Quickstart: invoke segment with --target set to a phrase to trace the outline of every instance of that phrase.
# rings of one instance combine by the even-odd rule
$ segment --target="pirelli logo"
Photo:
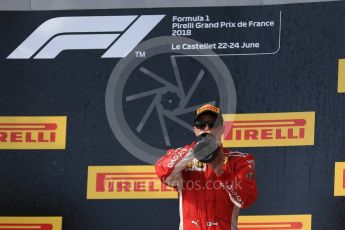
[[[62,230],[62,217],[0,217],[0,230],[32,230]]]
[[[268,229],[273,230],[280,230],[284,229],[289,230],[311,230],[312,216],[310,215],[271,215],[269,216],[239,216],[238,223],[238,230],[264,230]]]
[[[66,143],[66,126],[67,118],[59,116],[60,117],[55,117],[51,116],[47,117],[21,117],[0,117],[0,149],[65,149]]]
[[[289,146],[310,145],[314,145],[315,116],[315,112],[293,112],[289,113],[272,113],[250,114],[235,114],[237,115],[227,114],[224,115],[224,122],[225,130],[223,138],[223,143],[224,147],[249,147],[272,146]]]
[[[334,196],[345,196],[345,162],[336,162],[335,165],[334,190]]]
[[[345,59],[339,59],[338,64],[338,93],[345,93]]]
[[[172,199],[177,198],[177,192],[173,189],[161,183],[156,174],[153,166],[88,166],[87,199],[165,199]]]

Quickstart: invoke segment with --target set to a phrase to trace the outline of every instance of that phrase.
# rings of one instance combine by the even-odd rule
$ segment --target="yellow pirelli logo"
[[[154,166],[88,166],[87,199],[165,199],[172,199],[177,198],[177,192],[172,188],[167,186],[161,182],[155,172]]]
[[[264,230],[268,229],[273,230],[280,230],[284,229],[295,230],[311,230],[312,216],[310,215],[269,215],[267,216],[239,216],[238,223],[238,230]]]
[[[336,162],[335,165],[335,169],[334,186],[334,196],[345,196],[345,162]]]
[[[271,113],[249,114],[223,114],[225,130],[222,141],[224,147],[250,147],[273,146],[289,146],[310,145],[314,145],[315,112],[291,112],[287,113]]]
[[[65,149],[66,143],[66,126],[67,118],[64,116],[30,117],[25,117],[18,116],[14,117],[0,117],[0,149]]]
[[[338,62],[338,93],[345,93],[345,59],[339,59]]]
[[[18,230],[62,230],[62,217],[0,217],[0,230],[11,230],[9,229]]]

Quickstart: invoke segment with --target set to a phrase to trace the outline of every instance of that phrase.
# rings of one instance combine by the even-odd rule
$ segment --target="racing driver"
[[[257,195],[257,191],[255,179],[255,164],[253,156],[249,154],[226,150],[221,146],[221,136],[224,132],[223,118],[219,108],[211,104],[207,104],[202,106],[195,111],[194,131],[197,140],[188,145],[180,148],[168,150],[167,153],[158,160],[155,165],[156,172],[162,182],[176,189],[179,195],[180,223],[179,230],[205,229],[223,230],[227,229],[236,230],[238,217],[240,208],[245,208],[252,204],[256,199]],[[212,151],[212,145],[216,146]]]

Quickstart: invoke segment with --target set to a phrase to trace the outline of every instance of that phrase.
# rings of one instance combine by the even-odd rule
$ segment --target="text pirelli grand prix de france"
[[[274,28],[278,23],[273,20],[266,20],[262,21],[252,20],[240,20],[236,21],[228,20],[213,20],[211,16],[207,15],[198,15],[194,16],[172,16],[172,27],[171,36],[180,36],[194,38],[195,34],[199,32],[211,32],[213,33],[217,31],[226,35],[231,32],[237,33],[242,30],[248,32],[248,30],[257,29]],[[215,42],[204,42],[192,44],[185,43],[181,44],[171,44],[171,50],[194,50],[203,49],[222,50],[251,49],[258,49],[262,47],[260,41],[254,41],[255,37],[242,38],[241,40],[237,40],[238,38],[233,39]]]

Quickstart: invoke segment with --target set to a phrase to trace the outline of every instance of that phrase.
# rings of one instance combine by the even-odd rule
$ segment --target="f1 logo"
[[[32,57],[35,59],[53,59],[61,52],[65,50],[86,49],[107,49],[101,58],[116,58],[125,57],[152,29],[163,19],[165,15],[145,15],[141,16],[135,15],[129,16],[89,16],[67,17],[59,17],[50,19],[44,22],[9,55],[6,59],[29,59]]]

